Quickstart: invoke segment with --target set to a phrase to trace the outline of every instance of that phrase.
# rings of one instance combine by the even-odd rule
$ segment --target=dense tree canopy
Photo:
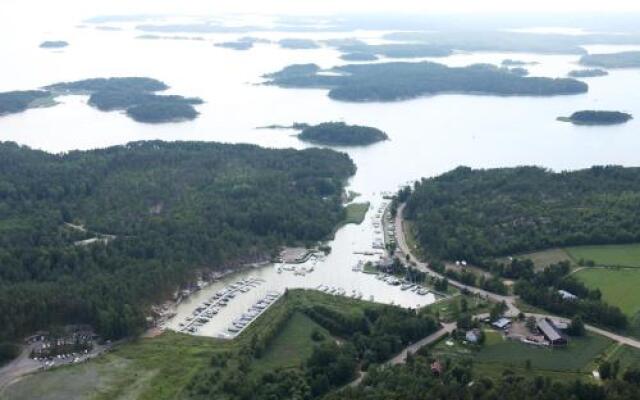
[[[203,100],[196,98],[187,98],[177,95],[158,95],[153,92],[165,90],[169,87],[164,83],[155,79],[138,77],[125,77],[121,78],[99,78],[54,84],[45,88],[56,93],[68,94],[73,93],[90,93],[89,104],[103,111],[120,110],[125,110],[128,116],[139,122],[154,123],[170,122],[195,119],[198,114],[193,105],[201,104]]]
[[[631,114],[617,111],[584,110],[575,112],[569,117],[565,119],[577,125],[608,125],[621,124],[627,122],[633,118]]]
[[[482,94],[547,96],[583,93],[588,91],[587,84],[573,79],[561,78],[557,79],[537,77],[522,77],[503,68],[481,64],[464,67],[452,67],[430,62],[409,63],[405,62],[370,64],[352,64],[335,67],[329,70],[332,74],[323,73],[317,65],[307,64],[289,66],[277,72],[265,76],[271,80],[267,83],[285,87],[305,87],[330,88],[329,95],[332,99],[348,101],[390,101],[407,99],[423,95],[450,92],[458,92]]]
[[[507,255],[558,246],[638,242],[640,238],[640,218],[637,212],[640,206],[640,168],[606,167],[594,167],[584,170],[556,173],[538,167],[526,167],[477,170],[461,167],[435,178],[424,179],[417,184],[406,205],[406,217],[413,221],[418,241],[427,253],[437,258],[482,262],[485,257]]]
[[[134,333],[141,328],[143,312],[149,303],[166,299],[180,283],[191,279],[195,269],[217,269],[231,263],[269,255],[278,245],[325,239],[344,216],[341,200],[343,183],[356,169],[347,155],[323,149],[293,150],[269,150],[250,145],[231,145],[189,142],[167,143],[157,141],[136,143],[93,151],[75,151],[62,155],[52,155],[7,142],[0,145],[0,337],[13,337],[54,323],[81,322],[93,323],[105,336],[116,337]],[[80,245],[79,241],[90,238],[107,238],[90,245]]]
[[[388,136],[382,131],[376,128],[356,125],[348,125],[343,122],[329,122],[311,126],[306,126],[298,136],[302,140],[320,144],[328,145],[349,146],[371,144],[380,141],[387,140]]]
[[[4,92],[0,93],[0,116],[24,111],[29,108],[34,106],[34,102],[50,97],[51,95],[48,91],[38,90],[31,90],[29,91],[18,91]]]

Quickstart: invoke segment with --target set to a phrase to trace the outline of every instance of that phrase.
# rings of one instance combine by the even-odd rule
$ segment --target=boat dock
[[[185,321],[179,324],[179,331],[185,333],[196,334],[200,327],[210,322],[218,312],[237,296],[247,292],[263,283],[262,279],[252,277],[238,281],[225,287],[203,302],[193,311],[192,315],[186,318]]]

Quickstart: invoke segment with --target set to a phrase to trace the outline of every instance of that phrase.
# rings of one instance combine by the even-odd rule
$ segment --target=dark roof
[[[554,342],[563,339],[561,335],[557,332],[555,328],[546,318],[542,318],[537,322],[538,327],[547,338],[549,341]]]

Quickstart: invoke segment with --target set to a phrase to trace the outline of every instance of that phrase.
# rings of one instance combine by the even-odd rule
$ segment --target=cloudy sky
[[[361,12],[432,13],[457,13],[536,12],[621,12],[640,11],[640,1],[636,0],[487,0],[298,0],[55,0],[0,0],[0,24],[4,25],[4,32],[12,27],[16,29],[37,23],[44,27],[49,24],[74,23],[91,16],[102,15],[145,13],[168,14],[194,14],[211,15],[223,13],[256,13],[300,15],[312,15]]]

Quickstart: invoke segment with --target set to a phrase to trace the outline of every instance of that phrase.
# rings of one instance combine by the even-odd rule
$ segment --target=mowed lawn
[[[300,312],[295,312],[291,317],[280,334],[272,342],[261,357],[254,362],[254,371],[261,373],[278,368],[290,368],[298,366],[305,360],[309,358],[316,344],[311,337],[312,333],[316,331],[320,332],[325,338],[324,340],[333,340],[328,331]]]
[[[640,244],[627,244],[625,245],[610,245],[588,246],[579,246],[566,248],[567,253],[577,262],[581,259],[594,261],[597,265],[608,266],[640,267]]]
[[[594,360],[612,344],[611,340],[598,335],[591,335],[581,338],[571,338],[566,348],[545,348],[527,345],[515,340],[504,340],[499,333],[489,332],[487,336],[486,345],[475,355],[475,363],[499,364],[506,367],[510,366],[522,367],[529,359],[532,369],[538,370],[559,371],[577,371],[588,372]]]
[[[602,292],[603,298],[606,302],[619,307],[628,317],[633,317],[640,309],[640,269],[629,269],[587,268],[577,272],[573,275],[591,288],[598,288]]]

